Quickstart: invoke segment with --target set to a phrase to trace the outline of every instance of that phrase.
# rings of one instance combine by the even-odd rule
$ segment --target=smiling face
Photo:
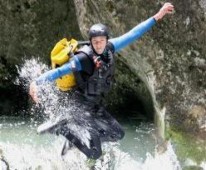
[[[99,36],[95,37],[92,37],[91,40],[92,45],[96,53],[100,55],[104,52],[107,42],[107,37],[105,36]]]

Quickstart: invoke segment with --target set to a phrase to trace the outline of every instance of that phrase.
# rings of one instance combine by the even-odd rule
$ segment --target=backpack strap
[[[85,45],[77,51],[76,54],[80,53],[84,53],[85,54],[89,57],[93,56],[93,50],[92,52],[91,46]]]

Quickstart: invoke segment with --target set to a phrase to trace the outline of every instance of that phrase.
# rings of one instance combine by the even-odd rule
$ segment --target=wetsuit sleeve
[[[119,37],[111,39],[108,40],[113,44],[115,52],[117,52],[123,48],[127,46],[133,42],[138,39],[145,33],[154,25],[155,25],[156,21],[153,17],[150,18],[134,27],[133,29]]]
[[[73,56],[75,57],[72,57],[68,63],[66,63],[60,67],[53,69],[47,72],[46,72],[36,79],[36,83],[37,85],[42,84],[48,81],[54,81],[54,80],[72,72],[79,71],[81,71],[82,67],[81,68],[81,64],[77,56]]]

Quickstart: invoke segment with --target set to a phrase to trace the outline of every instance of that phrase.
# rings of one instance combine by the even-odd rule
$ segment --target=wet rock
[[[156,147],[156,152],[160,155],[166,152],[168,147],[168,143],[169,141],[168,140],[164,140],[163,142],[158,144]]]
[[[196,105],[197,106],[193,106],[190,110],[188,114],[188,116],[186,120],[184,122],[185,126],[193,132],[196,132],[198,136],[202,138],[202,139],[206,139],[206,108],[204,106]]]

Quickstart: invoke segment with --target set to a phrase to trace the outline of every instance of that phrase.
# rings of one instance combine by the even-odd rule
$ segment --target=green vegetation
[[[175,153],[177,154],[178,158],[181,162],[183,162],[188,158],[194,161],[198,164],[199,164],[203,161],[206,161],[206,141],[201,139],[194,135],[186,133],[187,132],[180,131],[176,129],[171,128],[167,130],[167,132],[166,137],[171,139],[171,140],[175,147]]]

